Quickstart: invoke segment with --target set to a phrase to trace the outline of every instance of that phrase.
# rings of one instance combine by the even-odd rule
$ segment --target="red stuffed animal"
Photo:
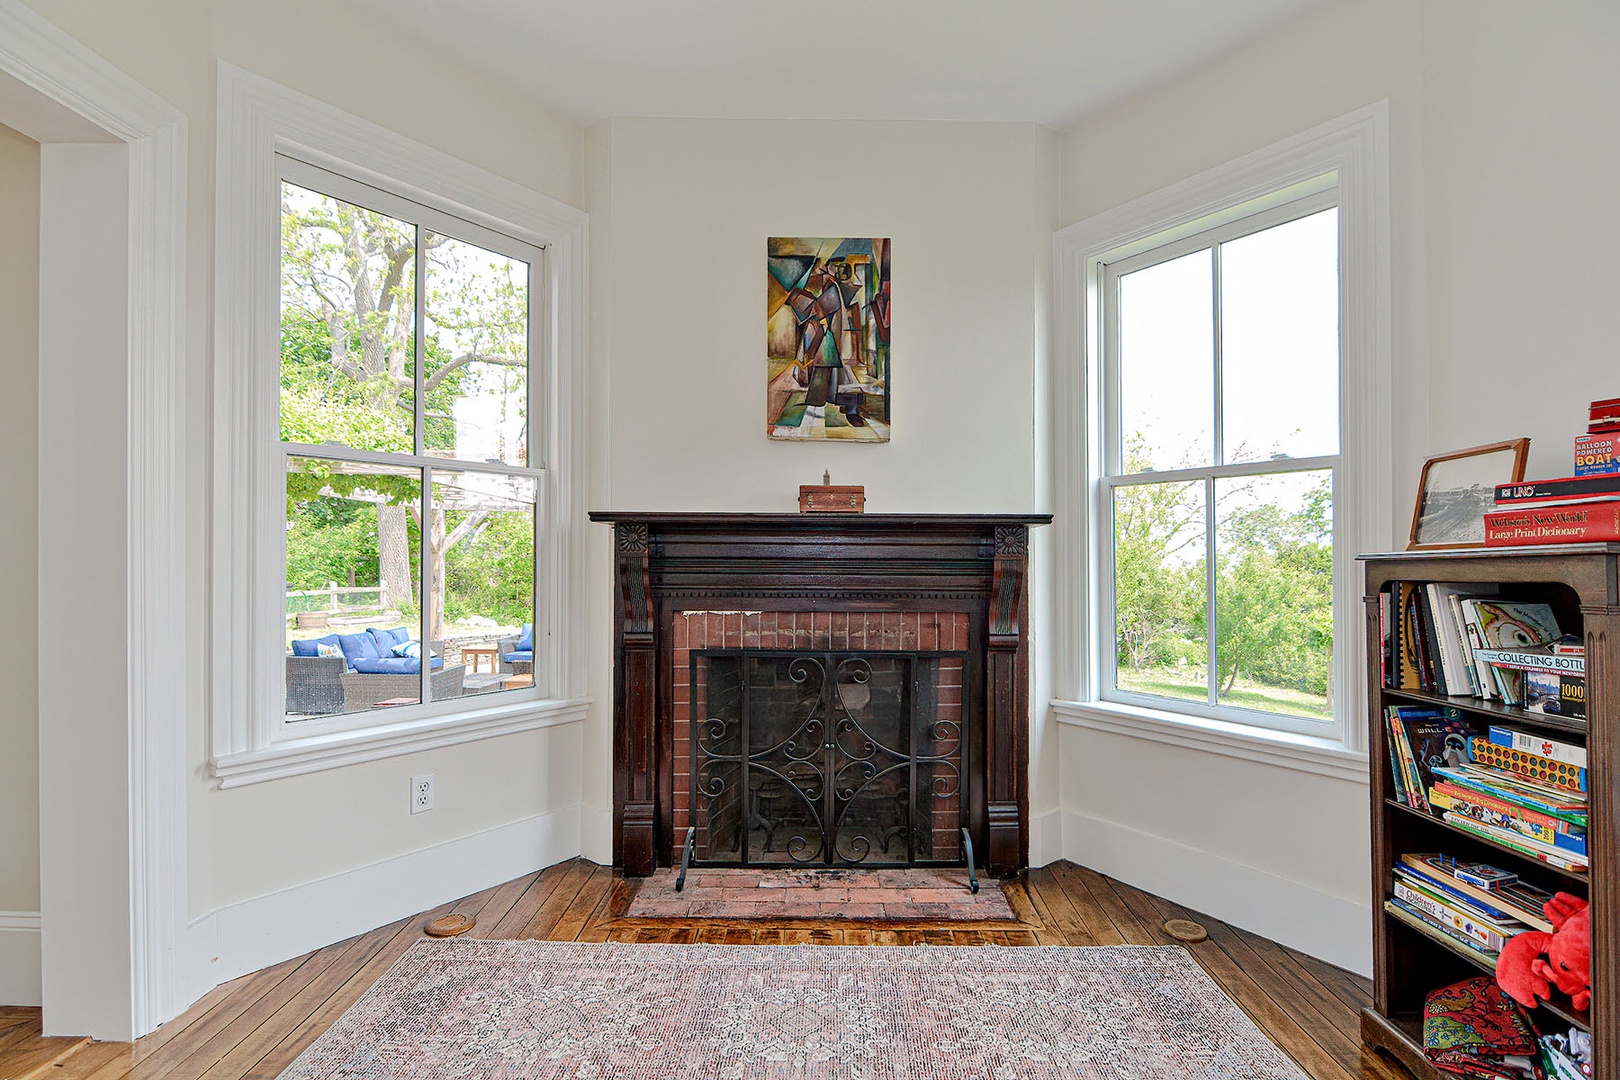
[[[1498,983],[1504,992],[1527,1008],[1533,1008],[1550,996],[1552,986],[1569,995],[1575,1010],[1584,1011],[1590,1004],[1590,915],[1587,901],[1561,891],[1543,906],[1544,913],[1555,928],[1555,934],[1529,930],[1510,939],[1499,955],[1496,971]]]

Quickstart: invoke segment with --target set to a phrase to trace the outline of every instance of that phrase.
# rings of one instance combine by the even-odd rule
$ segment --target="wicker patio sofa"
[[[286,655],[286,710],[288,714],[319,715],[363,710],[376,703],[398,697],[417,697],[420,692],[420,675],[413,673],[357,673],[348,671],[344,657],[309,657]],[[456,664],[434,671],[430,677],[433,700],[462,696],[465,665]]]
[[[323,638],[295,641],[286,659],[286,709],[289,714],[318,715],[362,710],[388,699],[420,696],[420,659],[386,656],[387,647],[404,642],[403,631],[372,630],[341,637],[333,633]],[[429,676],[434,700],[462,696],[465,665],[447,665],[435,656],[431,662],[439,667]],[[348,651],[340,655],[311,655],[321,646],[341,646]],[[443,652],[443,642],[430,642],[430,653]]]

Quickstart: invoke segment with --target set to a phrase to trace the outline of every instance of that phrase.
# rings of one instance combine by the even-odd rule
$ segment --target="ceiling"
[[[739,118],[925,119],[1032,121],[1056,128],[1196,66],[1324,0],[821,0],[789,3],[784,0],[360,0],[436,46],[446,48],[584,123],[620,116]]]

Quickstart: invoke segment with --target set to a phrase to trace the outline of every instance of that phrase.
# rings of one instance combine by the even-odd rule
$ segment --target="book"
[[[1432,806],[1445,812],[1448,819],[1450,814],[1459,814],[1483,824],[1528,838],[1575,856],[1586,857],[1588,853],[1584,831],[1561,820],[1518,807],[1501,799],[1442,784],[1431,789],[1428,796]]]
[[[1586,719],[1586,685],[1583,677],[1548,671],[1527,670],[1523,674],[1524,699],[1523,707],[1529,710],[1576,719]]]
[[[1552,761],[1561,762],[1584,769],[1587,765],[1587,748],[1583,745],[1522,731],[1502,725],[1491,725],[1488,730],[1488,739],[1492,744]]]
[[[1418,658],[1419,648],[1417,601],[1419,591],[1413,582],[1397,582],[1396,590],[1394,633],[1396,688],[1408,690],[1422,690],[1422,679]]]
[[[1547,499],[1565,499],[1573,497],[1620,497],[1620,474],[1565,477],[1542,480],[1500,484],[1495,487],[1495,501],[1498,506],[1523,506]]]
[[[1586,770],[1577,766],[1555,761],[1494,743],[1488,739],[1477,737],[1471,741],[1470,748],[1473,759],[1476,764],[1515,773],[1570,792],[1585,792],[1587,783]]]
[[[1391,776],[1395,797],[1398,801],[1410,806],[1406,780],[1404,762],[1399,749],[1392,722],[1386,720],[1387,745],[1391,766]]]
[[[1467,789],[1505,799],[1530,809],[1564,819],[1583,827],[1587,825],[1587,801],[1584,795],[1536,781],[1517,773],[1482,765],[1477,762],[1456,768],[1439,767],[1432,770],[1436,775]]]
[[[1460,601],[1460,605],[1464,621],[1464,628],[1468,638],[1472,662],[1474,663],[1479,695],[1487,700],[1500,698],[1490,665],[1478,659],[1478,652],[1486,647],[1477,604],[1480,602],[1471,598]]]
[[[1505,667],[1527,671],[1561,673],[1577,676],[1585,676],[1585,660],[1584,653],[1577,655],[1554,652],[1551,643],[1546,646],[1524,649],[1476,649],[1475,656],[1494,666]]]
[[[1497,955],[1472,941],[1431,921],[1398,900],[1392,898],[1385,901],[1384,909],[1396,918],[1436,941],[1468,956],[1487,969],[1494,970]]]
[[[1563,869],[1578,872],[1586,872],[1589,863],[1585,856],[1558,849],[1509,830],[1482,823],[1468,816],[1448,811],[1442,815],[1442,820],[1457,828],[1521,854]]]
[[[1475,920],[1505,933],[1516,933],[1526,928],[1525,924],[1512,916],[1480,903],[1454,890],[1446,888],[1425,875],[1403,864],[1398,864],[1392,868],[1395,879]]]
[[[1591,542],[1607,542],[1620,540],[1620,498],[1603,502],[1561,506],[1493,511],[1484,514],[1486,547]]]
[[[1493,952],[1499,952],[1504,946],[1509,935],[1502,934],[1499,930],[1441,902],[1397,880],[1393,888],[1395,897],[1442,927],[1446,927]]]
[[[1543,910],[1545,903],[1553,899],[1553,893],[1520,880],[1488,892],[1456,876],[1460,861],[1442,853],[1408,853],[1401,856],[1401,861],[1408,869],[1433,881],[1438,887],[1470,897],[1488,911],[1499,911],[1534,928],[1549,932],[1555,929]]]
[[[1439,766],[1461,767],[1470,761],[1469,743],[1478,733],[1459,708],[1414,707],[1396,706],[1396,714],[1401,723],[1412,759],[1417,771],[1420,790],[1425,791],[1434,780],[1433,769]]]
[[[1556,617],[1550,606],[1545,604],[1495,600],[1475,600],[1473,604],[1480,631],[1481,649],[1524,649],[1543,645],[1562,637]]]
[[[1576,437],[1574,443],[1574,473],[1577,478],[1620,474],[1620,458],[1617,454],[1620,442],[1614,434],[1590,433]]]
[[[1392,743],[1395,747],[1399,758],[1407,805],[1417,809],[1427,810],[1428,806],[1424,798],[1423,785],[1400,714],[1401,707],[1389,707],[1387,721],[1390,728]]]

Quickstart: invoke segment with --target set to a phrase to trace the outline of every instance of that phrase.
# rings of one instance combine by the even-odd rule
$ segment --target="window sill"
[[[527,701],[449,717],[432,717],[388,726],[282,741],[268,747],[218,756],[211,761],[213,774],[226,789],[489,738],[584,721],[592,700],[588,699]]]
[[[1052,709],[1059,723],[1117,735],[1121,735],[1364,784],[1369,782],[1368,755],[1348,748],[1336,740],[1265,729],[1110,702],[1053,701]]]

